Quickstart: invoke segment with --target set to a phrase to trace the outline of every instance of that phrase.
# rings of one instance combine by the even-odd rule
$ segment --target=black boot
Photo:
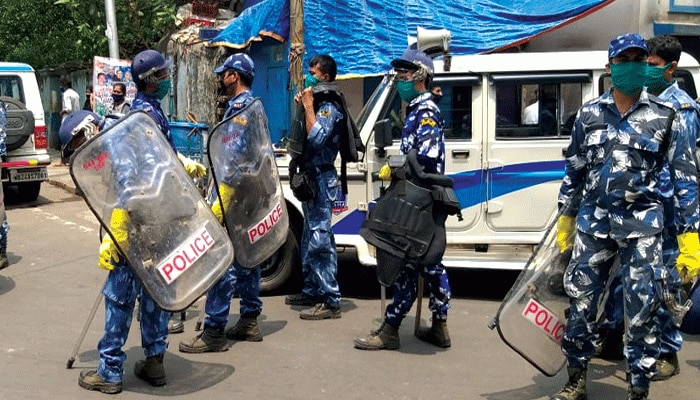
[[[9,266],[9,261],[7,257],[6,251],[6,247],[0,247],[0,270],[5,268]]]
[[[634,387],[630,386],[629,388],[628,386],[628,400],[647,400],[648,398],[648,388]]]
[[[587,400],[586,381],[586,369],[578,368],[566,368],[569,376],[569,380],[561,391],[550,398],[550,400]]]
[[[442,348],[449,348],[451,345],[451,341],[445,320],[432,319],[432,326],[429,328],[420,328],[415,334],[417,338],[421,340]]]
[[[159,354],[159,355],[148,357],[144,360],[138,361],[135,365],[134,372],[136,376],[154,386],[162,386],[166,384],[166,378],[163,363],[163,358],[164,354]]]

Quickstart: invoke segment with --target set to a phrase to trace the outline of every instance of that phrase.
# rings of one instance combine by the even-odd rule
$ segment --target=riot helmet
[[[155,79],[154,74],[158,71],[169,68],[171,64],[171,61],[167,60],[158,52],[154,50],[144,50],[136,55],[132,61],[131,66],[131,71],[132,77],[137,86],[141,86],[142,82],[152,81],[153,83],[157,83],[158,79]]]
[[[87,110],[77,110],[66,117],[59,129],[59,139],[63,147],[72,148],[78,148],[84,141],[89,139],[97,133],[101,118],[98,114]]]

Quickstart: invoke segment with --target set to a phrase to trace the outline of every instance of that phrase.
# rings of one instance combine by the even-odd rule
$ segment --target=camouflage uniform
[[[432,99],[431,92],[425,92],[411,101],[407,108],[407,116],[405,126],[402,132],[400,149],[403,154],[407,154],[412,149],[418,149],[418,159],[427,173],[444,173],[445,152],[443,130],[443,121],[439,109]],[[432,313],[433,320],[445,321],[450,304],[451,292],[445,267],[441,264],[423,266],[420,271],[404,268],[394,284],[394,291],[392,303],[388,305],[385,314],[385,322],[393,327],[398,328],[416,299],[418,274],[423,275],[430,291],[429,306]]]
[[[7,154],[6,139],[7,132],[6,131],[7,118],[6,107],[4,102],[0,101],[0,157],[5,158]],[[9,226],[6,214],[0,226],[0,248],[7,248],[8,240],[8,236]],[[0,194],[2,197],[0,200],[4,202],[4,196],[0,188]]]
[[[261,314],[262,302],[259,296],[261,272],[259,268],[244,268],[235,261],[223,277],[211,288],[207,294],[205,309],[207,316],[204,321],[204,326],[216,329],[224,329],[227,325],[232,297],[237,292],[240,298],[240,314],[242,318],[255,318]],[[233,114],[244,108],[254,100],[250,91],[247,90],[228,100],[228,108],[224,115],[224,120]],[[247,147],[246,137],[240,136],[234,144],[237,148],[233,151],[241,151]],[[210,198],[210,204],[217,200],[213,191],[214,197]],[[229,184],[232,182],[224,182]]]
[[[677,234],[674,223],[673,184],[669,175],[668,167],[666,165],[662,171],[661,186],[661,192],[663,196],[664,212],[663,248],[662,252],[665,269],[659,269],[660,275],[655,278],[662,281],[666,290],[674,296],[677,302],[681,302],[680,293],[681,279],[675,266],[675,261],[679,254],[678,245],[676,238]],[[681,127],[688,132],[688,148],[695,148],[700,132],[700,106],[675,82],[657,96],[662,100],[672,103],[679,114]],[[683,339],[665,304],[661,303],[659,311],[659,320],[661,324],[661,354],[677,353],[682,347]],[[621,331],[623,327],[623,295],[619,277],[611,284],[609,297],[605,307],[606,320],[602,327]]]
[[[660,353],[660,323],[657,311],[661,301],[662,284],[657,279],[665,274],[662,259],[662,232],[664,225],[663,193],[660,188],[662,169],[667,164],[673,181],[675,209],[674,223],[677,234],[698,231],[697,182],[694,158],[689,143],[688,133],[681,125],[680,118],[670,119],[674,114],[670,104],[664,103],[643,91],[639,99],[624,116],[620,116],[610,91],[580,107],[566,156],[566,173],[560,190],[559,203],[564,204],[579,187],[583,187],[583,195],[575,205],[577,234],[572,257],[564,281],[570,304],[568,322],[562,346],[570,368],[585,368],[594,352],[594,333],[599,301],[605,287],[615,256],[619,254],[627,331],[625,351],[632,387],[648,388],[650,379],[656,371],[655,363]]]
[[[318,188],[317,194],[313,199],[302,202],[302,209],[305,217],[300,249],[304,282],[303,294],[335,309],[339,308],[341,299],[339,286],[336,278],[337,272],[337,261],[336,244],[331,225],[332,209],[338,190],[338,179],[334,164],[340,148],[340,123],[344,117],[341,111],[341,106],[332,102],[320,103],[316,116],[317,120],[308,134],[308,145],[302,170],[315,171]]]
[[[105,331],[97,347],[100,357],[100,362],[97,370],[100,377],[107,382],[122,382],[123,366],[126,356],[122,349],[127,339],[137,296],[140,298],[140,321],[142,344],[146,358],[164,353],[167,348],[168,322],[170,313],[161,310],[144,289],[123,256],[118,263],[113,261],[114,269],[109,274],[103,290],[105,298]],[[158,101],[138,92],[130,110],[145,110],[154,120],[168,139],[172,146],[169,124],[165,115],[162,110]]]

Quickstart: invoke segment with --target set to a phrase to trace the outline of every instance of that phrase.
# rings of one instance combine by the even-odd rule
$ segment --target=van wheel
[[[286,240],[282,246],[271,258],[261,265],[261,280],[260,291],[264,294],[269,294],[283,287],[290,279],[297,268],[300,260],[299,251],[299,241],[295,232],[290,226]]]
[[[5,96],[0,96],[0,101],[5,102],[7,113],[6,151],[10,152],[18,149],[26,143],[33,134],[35,125],[34,117],[32,111],[28,110],[24,104],[14,98]]]
[[[29,182],[25,183],[17,183],[18,194],[18,198],[20,202],[32,202],[37,200],[40,190],[41,182]]]

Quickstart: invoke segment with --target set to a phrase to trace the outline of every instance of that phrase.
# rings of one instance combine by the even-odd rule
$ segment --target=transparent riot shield
[[[558,217],[570,207],[570,201],[563,208],[548,228],[543,239],[503,301],[490,327],[497,328],[499,335],[504,342],[544,374],[552,377],[565,366],[566,360],[561,349],[561,342],[565,333],[566,321],[565,311],[569,306],[569,299],[564,290],[563,277],[571,257],[571,250],[562,254],[556,244],[557,231],[556,226]]]
[[[289,226],[288,215],[269,135],[266,115],[259,99],[256,99],[247,106],[220,123],[212,130],[208,142],[208,155],[217,195],[217,200],[224,211],[224,219],[232,242],[236,250],[236,261],[243,267],[254,268],[268,259],[285,243]]]
[[[83,194],[86,202],[127,260],[148,293],[161,308],[173,312],[185,309],[200,297],[226,272],[234,257],[234,250],[225,230],[211,213],[165,137],[153,120],[145,112],[137,111],[131,113],[85,143],[73,156],[70,166],[71,176]]]

